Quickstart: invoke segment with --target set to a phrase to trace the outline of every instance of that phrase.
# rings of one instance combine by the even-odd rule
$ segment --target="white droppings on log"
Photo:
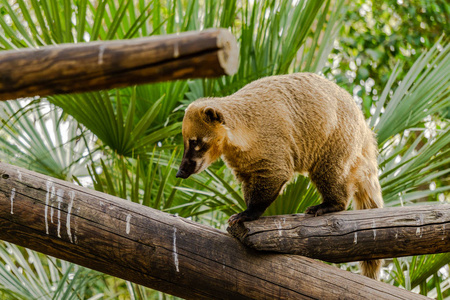
[[[46,183],[47,191],[46,195],[46,199],[44,211],[44,215],[46,232],[47,236],[49,234],[48,225],[48,207],[51,193],[51,189],[53,186],[53,181],[51,180],[47,180]]]
[[[174,58],[178,58],[180,54],[179,51],[179,45],[180,44],[176,43],[174,45]]]
[[[357,242],[357,232],[355,232],[354,235],[354,240],[353,242],[356,246]]]
[[[71,230],[71,213],[75,196],[75,192],[73,191],[71,191],[67,194],[69,194],[70,200],[68,208],[66,223],[66,227],[68,236],[71,243],[73,243],[73,240]]]
[[[373,229],[373,238],[375,241],[376,237],[376,229]],[[374,219],[373,221],[372,228],[376,228],[376,224]]]
[[[441,240],[444,240],[446,236],[446,231],[445,233],[446,229],[446,224],[443,224],[443,236]]]
[[[22,174],[20,170],[17,170],[18,174],[18,180],[21,181],[22,181]]]
[[[416,219],[416,222],[419,227],[416,230],[416,236],[419,236],[421,239],[423,235],[423,230],[422,226],[423,224],[424,218],[423,214],[420,214],[419,218]]]
[[[105,46],[104,45],[100,45],[99,47],[98,62],[99,65],[103,64],[104,60],[103,62],[103,57],[105,49]]]
[[[130,226],[131,228],[130,224],[131,216],[132,218],[131,214],[128,214],[126,218],[126,233],[129,234],[130,232]]]
[[[282,229],[281,231],[282,227],[281,222],[278,220],[274,220],[274,223],[278,229],[278,233],[280,237],[282,234]]]
[[[57,198],[56,200],[58,204],[58,208],[57,221],[58,219],[57,228],[57,235],[60,239],[61,237],[60,231],[61,227],[61,203],[63,202],[64,190],[60,189],[58,189],[56,195],[57,193]]]
[[[51,223],[54,223],[53,219],[54,211],[53,203],[55,196],[55,188],[53,184],[51,188],[50,201],[50,219]]]
[[[13,211],[14,200],[16,189],[14,188],[12,188],[11,193],[10,199],[11,203],[11,209],[10,213],[13,214],[14,214]]]
[[[174,227],[173,232],[173,254],[174,262],[176,269],[177,272],[179,272],[179,265],[177,249],[176,244],[176,235],[177,229],[178,228]]]

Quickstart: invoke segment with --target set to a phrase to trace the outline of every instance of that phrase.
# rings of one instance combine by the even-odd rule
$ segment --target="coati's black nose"
[[[181,178],[185,179],[187,178],[194,173],[196,166],[196,162],[193,160],[189,158],[183,157],[178,171],[176,175],[177,178]]]
[[[180,169],[179,169],[176,175],[177,178],[181,178],[185,179],[189,177],[191,175],[187,173],[184,170]]]

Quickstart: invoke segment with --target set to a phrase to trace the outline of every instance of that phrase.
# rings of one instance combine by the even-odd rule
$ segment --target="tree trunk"
[[[204,31],[134,39],[48,46],[37,49],[25,49],[5,51],[0,51],[0,100],[5,100],[38,95],[43,96],[64,93],[72,93],[127,86],[133,84],[138,84],[171,80],[204,77],[215,77],[223,75],[232,75],[237,71],[238,63],[238,51],[236,41],[229,31],[222,29],[211,29]]]
[[[450,252],[450,204],[430,205],[349,211],[327,214],[317,217],[302,214],[281,216],[263,217],[255,221],[238,224],[228,228],[229,232],[248,246],[257,250],[296,254],[336,263],[416,255]]]
[[[191,299],[421,299],[425,297],[301,256],[261,253],[246,247],[225,233],[213,228],[111,196],[20,168],[0,163],[0,238],[19,245],[171,294]]]

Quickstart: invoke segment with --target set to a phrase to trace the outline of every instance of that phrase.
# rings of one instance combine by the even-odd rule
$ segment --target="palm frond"
[[[12,244],[5,242],[0,242],[0,259],[2,262],[0,265],[0,293],[3,299],[81,299],[91,294],[96,291],[89,291],[89,286],[87,282],[100,279],[101,275],[95,272],[58,259],[44,256],[30,250],[24,250]]]
[[[393,72],[392,76],[384,90],[381,97],[375,114],[372,118],[371,124],[375,124],[375,131],[377,132],[379,145],[382,145],[391,137],[402,132],[406,129],[417,126],[426,117],[434,114],[445,108],[450,106],[450,71],[450,44],[446,42],[443,46],[440,39],[428,52],[424,52],[416,61],[393,93],[391,99],[387,102],[387,97],[391,91],[393,82],[397,72]],[[385,107],[385,112],[381,114],[381,108],[384,103],[388,103]]]
[[[93,136],[88,133],[73,120],[63,114],[61,110],[45,101],[29,104],[10,101],[0,103],[0,119],[3,125],[0,134],[0,146],[3,150],[0,154],[0,159],[5,162],[30,169],[51,176],[71,181],[72,176],[88,176],[85,167],[90,158],[86,154],[94,147]]]

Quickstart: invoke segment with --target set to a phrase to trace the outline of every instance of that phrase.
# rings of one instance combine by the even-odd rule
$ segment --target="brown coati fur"
[[[182,128],[184,143],[184,154],[177,177],[186,178],[192,174],[200,172],[221,156],[241,183],[247,210],[230,217],[229,223],[255,220],[261,216],[266,209],[278,196],[287,182],[297,173],[308,175],[322,196],[323,202],[306,210],[308,214],[320,215],[331,212],[345,210],[353,197],[355,209],[379,208],[384,206],[378,179],[377,152],[377,144],[373,133],[367,125],[362,113],[349,93],[332,82],[315,74],[307,73],[266,77],[250,83],[234,94],[221,98],[203,98],[192,102],[186,110]],[[362,274],[372,278],[377,278],[381,265],[381,260],[373,260],[362,263]]]

